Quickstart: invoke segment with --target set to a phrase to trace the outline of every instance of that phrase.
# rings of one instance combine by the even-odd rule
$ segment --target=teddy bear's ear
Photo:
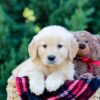
[[[72,37],[69,47],[69,58],[72,62],[73,58],[75,58],[75,57],[77,53],[79,48],[78,49],[78,44],[75,38],[73,37]]]
[[[100,59],[100,46],[98,42],[92,37],[90,43],[89,41],[89,45],[91,50],[90,57],[94,60]]]
[[[32,60],[35,60],[37,56],[37,49],[36,36],[34,37],[33,38],[28,47],[29,56],[30,56]]]

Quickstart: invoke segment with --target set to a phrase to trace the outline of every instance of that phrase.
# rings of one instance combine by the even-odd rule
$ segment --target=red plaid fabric
[[[83,78],[78,80],[71,81],[67,80],[64,85],[59,88],[56,92],[52,92],[50,93],[45,90],[43,94],[44,95],[38,96],[37,96],[33,93],[31,93],[29,88],[29,84],[28,81],[29,83],[28,77],[16,77],[16,85],[17,91],[22,100],[88,100],[95,92],[100,86],[100,78],[95,78],[87,79]]]

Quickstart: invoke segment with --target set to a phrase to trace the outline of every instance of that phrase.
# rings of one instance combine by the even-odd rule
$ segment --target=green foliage
[[[89,7],[88,3],[89,4],[90,3],[89,0],[59,0],[59,3],[58,0],[43,0],[45,1],[38,0],[38,2],[37,4],[37,0],[33,0],[31,4],[30,3],[29,7],[34,10],[36,18],[37,18],[36,22],[38,23],[42,26],[56,24],[58,24],[62,25],[71,30],[79,30],[86,29],[88,28],[88,24],[86,23],[90,23],[92,20],[91,15],[92,15],[94,11],[94,7]],[[41,12],[40,10],[41,8]]]
[[[100,33],[100,9],[99,0],[53,0],[7,0],[0,0],[0,100],[6,100],[6,90],[5,90],[7,82],[8,77],[11,75],[11,71],[20,63],[26,59],[28,58],[28,53],[27,51],[28,45],[34,35],[40,31],[42,27],[55,24],[61,25],[65,27],[70,30],[87,30],[93,33]]]

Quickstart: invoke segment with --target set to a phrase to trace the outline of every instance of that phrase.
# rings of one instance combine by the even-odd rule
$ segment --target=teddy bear
[[[88,77],[86,76],[100,77],[100,45],[95,37],[90,33],[86,31],[77,31],[72,33],[74,34],[74,35],[77,40],[79,46],[79,50],[74,60],[76,74],[77,76],[78,77],[82,75]]]

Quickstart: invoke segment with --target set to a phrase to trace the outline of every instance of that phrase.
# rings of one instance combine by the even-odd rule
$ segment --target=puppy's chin
[[[45,65],[49,67],[52,67],[56,66],[56,63],[52,62],[43,62],[44,64]]]
[[[51,67],[57,67],[57,65],[55,64],[46,64],[46,66]]]
[[[49,67],[57,67],[62,65],[62,63],[54,61],[54,62],[47,61],[43,61],[43,64]]]

